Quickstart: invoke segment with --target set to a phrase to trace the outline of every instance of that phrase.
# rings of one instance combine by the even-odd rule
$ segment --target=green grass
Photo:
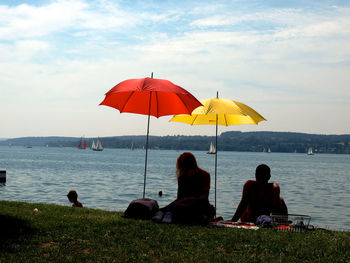
[[[277,232],[270,229],[252,230],[156,224],[151,221],[136,220],[123,218],[121,212],[110,212],[101,210],[72,208],[66,206],[0,201],[0,262],[328,262],[350,262],[350,232],[342,232],[319,230],[301,233]],[[36,207],[39,211],[35,212]]]

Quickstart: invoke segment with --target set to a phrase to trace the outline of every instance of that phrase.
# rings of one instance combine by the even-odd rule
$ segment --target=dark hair
[[[271,177],[271,171],[268,165],[264,164],[261,164],[257,166],[255,173],[256,180],[262,183],[267,183],[268,181]]]
[[[77,192],[74,190],[70,190],[68,194],[67,195],[68,198],[72,200],[77,200],[78,196]]]
[[[177,171],[176,172],[176,177],[179,178],[185,172],[190,175],[190,174],[194,173],[193,174],[197,172],[199,168],[195,157],[192,153],[189,152],[185,152],[179,156],[177,160],[176,167]]]

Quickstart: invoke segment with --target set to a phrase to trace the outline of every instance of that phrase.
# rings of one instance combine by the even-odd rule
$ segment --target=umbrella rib
[[[178,98],[182,101],[183,104],[186,108],[188,112],[189,110],[189,109],[183,99],[177,94],[176,94]],[[192,112],[191,110],[190,115]]]
[[[133,95],[135,91],[132,91],[125,101],[124,105],[121,107],[120,112],[124,112],[123,111],[127,103],[130,99],[132,95]]]
[[[156,102],[156,108],[157,118],[159,118],[159,111],[158,98],[158,94],[159,93],[155,92]]]
[[[193,126],[195,121],[199,115],[200,114],[196,114],[194,119],[193,120],[191,124],[191,126]]]

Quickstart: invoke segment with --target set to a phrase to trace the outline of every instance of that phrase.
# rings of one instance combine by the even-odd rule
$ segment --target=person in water
[[[74,190],[70,190],[68,194],[67,195],[68,200],[71,202],[73,207],[83,207],[82,203],[81,203],[76,199],[78,199],[78,195],[76,191]]]
[[[198,167],[195,156],[189,152],[185,152],[179,156],[176,163],[176,177],[178,185],[177,195],[177,199],[159,211],[152,219],[159,222],[161,221],[165,223],[172,223],[175,217],[175,221],[185,221],[194,215],[202,214],[206,214],[207,210],[210,210],[211,206],[208,199],[210,188],[210,174],[206,171]]]
[[[243,189],[242,198],[239,204],[233,217],[232,216],[232,221],[237,222],[240,218],[241,222],[251,222],[255,223],[257,218],[261,215],[265,215],[269,216],[271,213],[275,214],[288,215],[288,210],[283,198],[280,197],[280,186],[276,183],[269,183],[271,176],[271,171],[269,167],[265,164],[260,164],[256,169],[255,176],[256,180],[249,180],[244,184]]]

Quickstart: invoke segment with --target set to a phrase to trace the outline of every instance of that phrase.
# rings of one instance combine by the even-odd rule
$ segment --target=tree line
[[[314,153],[333,153],[350,154],[350,134],[340,135],[324,135],[288,132],[248,132],[232,131],[222,133],[218,138],[218,151],[238,151],[259,152],[266,151],[269,149],[273,152],[290,152],[305,153],[312,146]],[[211,136],[193,136],[178,135],[174,136],[149,136],[149,149],[155,149],[178,150],[194,150],[207,151],[211,142],[215,143],[215,137]],[[22,145],[58,147],[77,147],[81,138],[71,137],[59,137],[27,137],[17,138],[0,141],[1,145]],[[128,148],[141,149],[145,147],[146,136],[117,136],[113,137],[101,137],[103,148]],[[86,138],[88,148],[91,144],[94,138]]]

